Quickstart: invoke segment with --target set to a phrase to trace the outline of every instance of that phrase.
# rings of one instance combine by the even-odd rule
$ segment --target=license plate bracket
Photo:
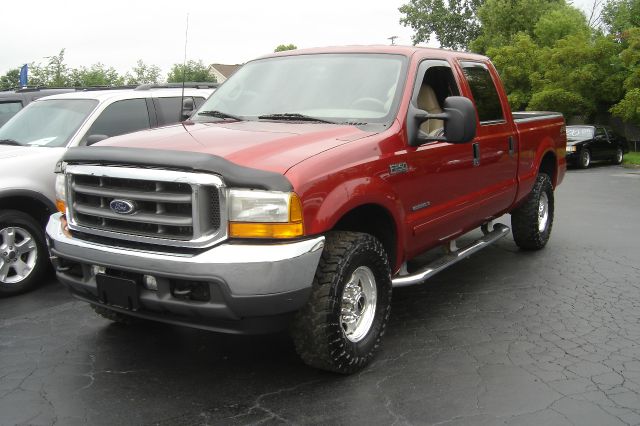
[[[133,311],[138,310],[139,306],[139,288],[135,280],[128,279],[102,274],[96,274],[96,280],[99,300],[105,304]]]

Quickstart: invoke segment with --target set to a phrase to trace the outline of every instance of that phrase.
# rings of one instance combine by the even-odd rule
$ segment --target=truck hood
[[[318,123],[296,123],[243,121],[228,123],[185,123],[111,138],[96,145],[186,151],[216,155],[243,166],[284,174],[289,168],[312,156],[340,145],[372,135],[377,132],[363,130],[355,126]]]

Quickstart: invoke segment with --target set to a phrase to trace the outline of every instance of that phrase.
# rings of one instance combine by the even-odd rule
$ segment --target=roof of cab
[[[457,58],[479,60],[487,60],[488,57],[472,53],[441,49],[412,46],[394,45],[351,45],[349,46],[333,46],[291,50],[279,52],[263,56],[262,58],[284,56],[312,54],[349,53],[369,53],[392,54],[398,54],[410,57],[417,53],[422,53],[437,59],[446,59]]]

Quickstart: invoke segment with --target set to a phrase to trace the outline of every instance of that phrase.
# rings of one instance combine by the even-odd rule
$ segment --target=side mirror
[[[108,135],[100,134],[91,134],[93,135],[89,135],[86,139],[86,146],[89,146],[106,139],[110,137]]]
[[[194,102],[192,98],[185,98],[182,103],[182,107],[181,116],[182,120],[184,120],[188,119],[191,115],[194,109]]]
[[[432,141],[443,141],[453,143],[465,143],[474,139],[476,134],[476,112],[471,100],[465,97],[457,96],[452,96],[445,99],[444,104],[444,112],[439,114],[430,114],[420,110],[414,110],[414,120],[417,126],[429,119],[438,119],[444,121],[444,135],[441,137],[427,137],[421,136],[417,131],[416,137],[412,138],[411,145],[416,146]]]

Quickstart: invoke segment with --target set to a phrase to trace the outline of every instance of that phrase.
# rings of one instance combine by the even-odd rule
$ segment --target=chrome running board
[[[427,279],[448,267],[490,245],[508,234],[510,230],[508,226],[501,224],[497,224],[493,225],[493,229],[489,231],[490,224],[483,225],[482,229],[485,235],[481,238],[477,240],[465,247],[457,249],[455,245],[455,241],[449,242],[445,247],[448,253],[436,260],[428,264],[418,271],[405,275],[399,275],[392,279],[392,283],[393,287],[404,287],[423,283]],[[403,266],[401,272],[407,268]]]

